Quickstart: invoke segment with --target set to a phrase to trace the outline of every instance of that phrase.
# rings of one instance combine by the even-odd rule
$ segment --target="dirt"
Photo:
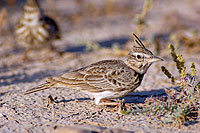
[[[39,85],[45,82],[45,78],[62,74],[104,59],[121,59],[125,56],[124,51],[130,50],[132,44],[131,35],[136,28],[134,17],[137,13],[140,13],[143,6],[143,1],[138,1],[132,2],[126,0],[120,4],[120,0],[115,0],[120,6],[121,12],[116,10],[96,16],[90,12],[81,16],[80,13],[85,11],[86,6],[80,6],[72,0],[67,1],[59,0],[53,8],[47,5],[48,1],[40,1],[45,11],[56,19],[62,31],[62,39],[54,42],[57,49],[65,52],[63,56],[59,56],[55,53],[50,51],[46,48],[29,53],[30,60],[25,62],[22,60],[24,49],[18,46],[14,40],[13,30],[18,18],[21,14],[24,1],[18,2],[13,5],[9,5],[4,2],[0,2],[0,7],[5,7],[7,10],[7,22],[1,30],[0,43],[0,132],[64,132],[68,131],[87,132],[91,131],[98,132],[200,132],[199,119],[187,125],[180,128],[176,128],[169,125],[162,126],[156,118],[141,115],[134,116],[132,115],[124,115],[119,112],[119,108],[113,111],[113,107],[103,107],[95,105],[93,101],[85,94],[76,90],[65,88],[54,88],[24,96],[25,91],[31,88]],[[199,30],[199,10],[200,2],[196,0],[189,1],[185,0],[179,1],[167,0],[169,1],[156,0],[152,9],[148,14],[146,19],[148,25],[142,32],[140,36],[147,46],[150,49],[155,53],[155,45],[147,43],[156,35],[162,35],[160,56],[166,61],[153,64],[147,72],[141,85],[136,91],[121,99],[125,99],[125,102],[131,105],[144,102],[146,97],[155,96],[159,96],[164,94],[164,88],[173,86],[167,78],[161,71],[160,66],[166,66],[172,74],[178,75],[175,64],[170,56],[169,51],[167,47],[170,43],[170,34],[179,31],[189,32],[195,29]],[[191,49],[185,46],[177,46],[178,52],[182,54],[189,72],[191,62],[195,62],[198,76],[200,73],[200,51],[193,52]],[[86,42],[94,42],[101,45],[101,48],[91,50],[87,50],[83,43]],[[93,5],[101,9],[102,1],[95,0]],[[48,99],[49,94],[56,99],[57,103],[51,103]],[[122,50],[119,52],[114,48],[118,44]],[[81,3],[87,5],[91,0]],[[131,9],[122,8],[127,6]]]

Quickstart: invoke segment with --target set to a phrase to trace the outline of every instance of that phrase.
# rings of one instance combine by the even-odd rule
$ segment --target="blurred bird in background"
[[[27,0],[26,4],[25,4],[23,13],[22,18],[20,18],[15,30],[15,32],[16,40],[18,44],[24,46],[22,47],[26,47],[26,51],[25,51],[23,59],[25,60],[29,57],[27,56],[30,50],[37,49],[44,47],[48,47],[50,50],[55,51],[60,55],[62,55],[62,52],[57,51],[55,47],[53,46],[52,41],[56,39],[60,39],[60,33],[59,28],[56,22],[51,18],[45,15],[39,4],[37,0]]]

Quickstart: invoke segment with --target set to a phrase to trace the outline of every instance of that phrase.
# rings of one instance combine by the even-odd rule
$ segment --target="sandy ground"
[[[124,57],[111,48],[117,43],[124,48],[131,47],[131,35],[135,28],[133,16],[140,12],[142,7],[143,1],[137,1],[132,3],[134,8],[126,14],[119,14],[83,19],[76,21],[69,19],[70,13],[76,12],[79,7],[75,5],[73,1],[58,0],[55,7],[58,14],[56,18],[62,30],[62,39],[54,43],[59,50],[65,51],[65,54],[61,57],[52,52],[50,52],[46,49],[30,52],[31,61],[27,62],[23,62],[23,48],[16,47],[13,34],[13,27],[16,23],[22,9],[15,6],[9,6],[2,2],[2,6],[6,6],[8,10],[8,19],[7,24],[4,28],[0,40],[0,128],[0,132],[59,132],[70,131],[87,132],[91,131],[98,132],[196,132],[200,131],[199,119],[189,125],[180,129],[158,124],[156,119],[141,115],[136,116],[130,115],[123,115],[117,111],[112,111],[113,107],[102,107],[96,106],[92,100],[85,94],[76,90],[65,88],[58,89],[54,88],[28,95],[23,94],[26,90],[39,85],[45,81],[45,78],[62,74],[104,59],[120,59]],[[185,26],[187,30],[196,29],[200,28],[198,24],[199,18],[199,10],[200,2],[193,0],[189,2],[186,0],[176,2],[172,0],[166,1],[160,0],[156,0],[153,8],[147,18],[149,26],[144,30],[141,36],[146,40],[150,39],[153,35],[160,34],[168,34],[175,30],[170,22],[175,19],[175,23]],[[170,43],[168,35],[163,43],[161,52],[159,56],[165,59],[165,61],[151,66],[144,78],[141,86],[137,88],[137,92],[130,94],[124,98],[127,103],[131,104],[143,102],[146,97],[155,96],[159,96],[164,94],[163,88],[173,86],[160,69],[162,65],[166,66],[172,73],[177,74],[174,64],[166,47]],[[200,60],[200,51],[191,52],[183,47],[177,51],[182,54],[188,69],[191,62],[195,62],[199,76]],[[85,51],[85,47],[81,44],[85,41],[93,41],[102,45],[103,48],[91,51]],[[48,103],[48,96],[57,97],[58,103]],[[51,13],[49,7],[42,1],[42,6]],[[151,50],[155,52],[155,45],[147,45]],[[23,6],[23,2],[19,4]],[[100,2],[97,0],[96,3]]]

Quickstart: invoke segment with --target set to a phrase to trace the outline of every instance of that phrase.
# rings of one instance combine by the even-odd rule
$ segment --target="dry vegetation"
[[[173,84],[178,85],[175,87],[169,88],[165,88],[166,96],[146,98],[145,102],[142,106],[141,103],[139,106],[135,105],[133,109],[129,109],[122,107],[121,113],[126,114],[131,114],[136,115],[141,114],[149,116],[155,116],[155,118],[159,119],[163,123],[167,124],[170,126],[172,125],[179,128],[183,126],[183,125],[187,125],[188,121],[195,121],[198,117],[199,119],[200,103],[199,105],[200,101],[199,102],[200,96],[200,82],[198,78],[197,78],[195,65],[192,61],[191,70],[192,68],[192,73],[186,73],[186,68],[184,65],[184,60],[182,59],[182,55],[178,54],[175,53],[175,49],[173,45],[169,45],[170,52],[173,59],[176,64],[177,69],[179,73],[179,75],[175,77],[176,76],[172,75],[163,65],[161,68],[164,74],[170,79]]]

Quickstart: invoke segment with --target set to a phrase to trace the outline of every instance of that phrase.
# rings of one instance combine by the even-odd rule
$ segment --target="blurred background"
[[[162,50],[166,48],[169,43],[175,44],[178,48],[185,48],[190,49],[190,53],[199,52],[200,48],[198,47],[200,39],[199,30],[200,8],[199,10],[200,2],[197,0],[183,0],[179,1],[167,0],[113,0],[39,0],[40,5],[46,14],[56,20],[61,30],[62,39],[54,44],[58,49],[62,49],[66,52],[80,52],[88,49],[91,50],[97,49],[101,47],[106,47],[111,48],[120,46],[120,48],[129,50],[131,43],[127,47],[126,44],[130,42],[132,33],[134,32],[144,40],[146,44],[152,46],[154,50],[158,54],[160,54]],[[14,38],[13,31],[23,11],[23,7],[26,2],[25,0],[0,0],[0,7],[0,56],[8,55],[10,51],[18,54],[22,52],[14,50],[17,45]]]

